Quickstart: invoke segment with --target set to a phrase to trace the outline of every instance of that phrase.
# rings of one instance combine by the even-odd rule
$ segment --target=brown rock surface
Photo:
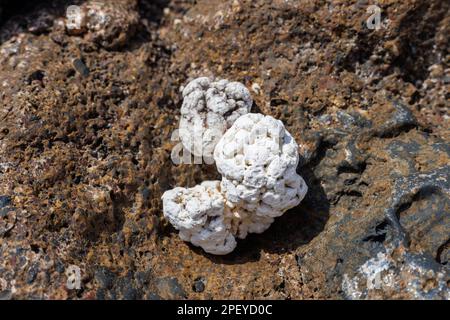
[[[384,28],[370,31],[366,25],[368,1],[320,1],[166,0],[150,1],[118,0],[103,6],[108,23],[75,35],[65,29],[65,11],[72,4],[92,9],[91,1],[47,1],[38,8],[32,1],[22,1],[24,6],[2,5],[0,32],[0,298],[91,299],[255,298],[294,299],[336,298],[408,298],[449,299],[450,163],[448,95],[449,83],[449,3],[438,0],[379,1]],[[163,219],[160,196],[174,186],[190,187],[206,179],[220,178],[213,165],[173,165],[169,155],[176,142],[169,139],[177,127],[181,102],[179,88],[191,78],[208,74],[243,82],[252,92],[255,102],[252,109],[281,119],[299,143],[302,161],[298,169],[310,188],[302,204],[283,215],[265,233],[242,240],[231,255],[216,257],[181,241],[173,228]],[[66,272],[70,266],[79,266],[82,277],[79,291],[66,288]]]

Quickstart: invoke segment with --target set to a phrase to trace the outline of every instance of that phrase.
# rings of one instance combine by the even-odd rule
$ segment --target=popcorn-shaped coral
[[[225,200],[220,192],[220,181],[206,181],[190,189],[178,187],[168,191],[163,194],[163,207],[164,215],[175,228],[179,231],[179,235],[182,240],[190,242],[196,246],[202,247],[206,252],[219,255],[228,253],[234,250],[236,243],[234,236],[231,234],[229,224],[225,222],[224,209]]]
[[[243,239],[250,233],[262,233],[270,226],[273,221],[272,217],[265,217],[256,215],[241,208],[236,208],[232,209],[225,205],[225,201],[220,189],[220,181],[206,181],[192,188],[186,188],[178,187],[165,192],[162,198],[164,215],[169,221],[179,232],[180,238],[184,241],[190,242],[194,245],[203,248],[206,252],[218,255],[223,255],[232,252],[236,246],[236,242],[235,237]]]
[[[227,205],[232,208],[242,208],[249,212],[253,212],[260,217],[277,217],[281,215],[287,210],[298,205],[307,192],[307,187],[302,177],[295,172],[299,160],[297,144],[290,133],[286,131],[282,122],[271,117],[260,114],[248,114],[239,118],[234,124],[223,136],[215,147],[214,158],[218,170],[222,175],[221,187]]]
[[[216,81],[207,77],[201,77],[191,81],[183,90],[182,94],[183,98],[183,103],[181,108],[180,131],[181,142],[187,150],[196,156],[200,156],[212,158],[214,147],[225,131],[242,115],[246,114],[250,111],[253,101],[247,88],[242,84],[238,82],[231,82],[224,79]]]
[[[179,187],[165,192],[162,198],[165,217],[180,231],[180,238],[202,248],[207,252],[214,254],[226,254],[234,250],[236,243],[235,237],[243,239],[250,233],[263,233],[273,222],[275,217],[282,215],[285,211],[299,204],[307,192],[307,187],[303,179],[296,172],[299,157],[297,151],[298,147],[292,136],[286,131],[282,122],[271,117],[260,114],[247,114],[240,117],[222,137],[215,148],[214,157],[218,169],[222,176],[222,181],[207,181],[193,188],[188,189]]]

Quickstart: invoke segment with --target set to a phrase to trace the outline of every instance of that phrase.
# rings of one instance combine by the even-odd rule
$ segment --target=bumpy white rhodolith
[[[218,255],[223,255],[232,252],[236,246],[236,242],[235,237],[243,239],[250,233],[263,233],[271,224],[274,218],[255,215],[254,212],[248,212],[242,208],[236,209],[232,209],[225,205],[225,200],[220,190],[220,181],[206,181],[192,188],[186,188],[178,187],[165,192],[162,197],[164,215],[169,221],[179,232],[180,238],[184,241],[190,242],[194,245],[203,248],[206,252]]]
[[[207,252],[218,255],[226,254],[234,250],[236,243],[234,236],[231,234],[229,224],[225,224],[224,207],[225,200],[220,192],[220,181],[206,181],[192,188],[184,188],[178,187],[165,192],[162,197],[164,215],[175,228],[179,231],[179,235],[182,240],[191,242],[193,244],[201,247]]]
[[[298,147],[292,136],[286,131],[282,122],[271,117],[260,114],[247,114],[238,118],[228,131],[224,134],[216,146],[214,153],[217,168],[222,175],[222,181],[208,181],[189,189],[179,187],[165,192],[162,198],[164,215],[179,232],[180,238],[202,248],[207,252],[219,255],[230,253],[236,246],[235,236],[242,239],[249,233],[263,233],[273,222],[275,217],[281,216],[285,211],[298,205],[307,192],[307,187],[302,177],[295,172],[299,160]]]
[[[179,125],[181,141],[186,149],[196,156],[212,157],[215,145],[226,130],[233,124],[236,119],[250,111],[253,101],[247,88],[242,84],[238,82],[231,82],[224,79],[215,81],[207,77],[201,77],[191,81],[183,90],[183,103],[181,109],[180,127]]]
[[[291,135],[286,131],[282,122],[271,117],[260,114],[248,114],[240,117],[223,136],[215,147],[214,158],[218,170],[222,175],[221,189],[228,206],[232,208],[242,208],[260,217],[277,217],[281,215],[287,210],[298,205],[307,192],[307,187],[302,177],[295,172],[299,160],[297,144]]]

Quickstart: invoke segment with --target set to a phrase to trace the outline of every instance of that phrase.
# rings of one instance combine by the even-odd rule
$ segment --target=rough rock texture
[[[115,38],[68,34],[64,24],[67,7],[80,1],[16,1],[12,4],[1,4],[0,62],[0,297],[5,299],[30,298],[130,299],[189,298],[413,298],[448,299],[450,246],[449,195],[450,131],[448,105],[449,78],[448,39],[450,22],[448,1],[434,0],[379,1],[384,27],[377,31],[366,28],[368,1],[163,0],[138,2],[123,0],[124,14],[134,27],[115,47]],[[229,256],[215,257],[183,242],[163,217],[161,195],[176,186],[192,187],[202,181],[220,179],[212,165],[173,165],[169,154],[176,143],[169,138],[178,125],[181,105],[180,86],[203,74],[239,81],[252,90],[254,110],[281,119],[300,146],[299,171],[310,189],[302,204],[283,215],[263,234],[248,236]],[[67,289],[65,270],[74,265],[81,269],[81,289]],[[124,26],[112,18],[112,30],[122,31]]]
[[[80,6],[74,5],[67,7],[64,23],[68,34],[84,36],[85,40],[89,42],[94,42],[106,48],[113,49],[125,45],[134,34],[137,25],[139,21],[139,15],[136,9],[137,1],[112,0],[103,2],[97,1],[87,1]]]

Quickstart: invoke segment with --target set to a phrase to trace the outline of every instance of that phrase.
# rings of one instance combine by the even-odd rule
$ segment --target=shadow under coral
[[[214,263],[221,264],[241,264],[252,262],[259,261],[262,252],[278,254],[284,254],[290,252],[295,252],[299,247],[307,244],[322,231],[329,217],[330,204],[323,189],[311,169],[305,167],[299,171],[308,186],[308,192],[303,201],[296,207],[287,211],[283,216],[276,218],[274,222],[267,231],[261,234],[249,234],[246,239],[239,240],[236,248],[232,253],[222,256],[218,256],[206,253],[201,248],[188,244],[193,251],[206,257]]]

